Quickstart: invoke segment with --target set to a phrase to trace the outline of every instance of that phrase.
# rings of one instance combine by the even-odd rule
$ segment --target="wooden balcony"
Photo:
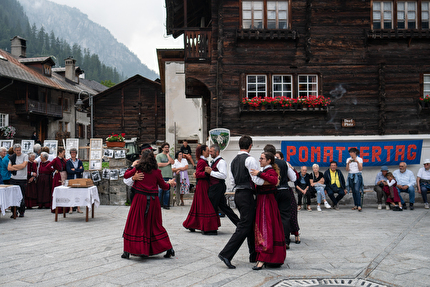
[[[54,104],[50,104],[43,102],[42,102],[29,99],[28,100],[27,104],[25,100],[17,100],[15,101],[16,111],[17,114],[32,114],[48,116],[48,117],[61,118],[63,117],[62,110],[62,106]]]
[[[210,62],[211,56],[211,29],[199,29],[197,30],[188,30],[184,31],[184,36],[185,58],[185,62]]]

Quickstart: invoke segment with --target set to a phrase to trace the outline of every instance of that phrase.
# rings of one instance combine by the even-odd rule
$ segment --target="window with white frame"
[[[298,95],[299,97],[318,96],[318,76],[316,75],[299,75],[298,78]]]
[[[9,125],[9,115],[7,114],[0,113],[0,127],[5,127]]]
[[[272,93],[274,97],[283,96],[292,98],[293,97],[292,90],[292,76],[290,75],[273,75],[272,78]]]
[[[414,29],[417,27],[416,22],[417,3],[413,1],[400,1],[398,2],[397,3],[397,25],[398,29]]]
[[[266,97],[267,95],[267,79],[266,75],[247,75],[246,82],[247,87],[246,91],[246,95],[248,98],[259,97]]]
[[[289,16],[289,1],[270,1],[266,0],[262,1],[242,1],[242,29],[288,29],[289,27],[288,14]]]
[[[373,4],[373,29],[392,29],[393,7],[393,3],[390,1],[374,1]]]
[[[423,98],[429,96],[430,98],[430,74],[424,74],[423,79]]]
[[[421,21],[422,29],[429,29],[429,23],[430,5],[430,1],[423,1],[421,4]]]
[[[287,29],[288,27],[287,14],[288,16],[288,1],[268,1],[267,4],[267,28],[270,29]]]
[[[243,1],[242,4],[242,21],[243,29],[262,29],[264,20],[263,18],[264,12],[264,2],[262,1]]]

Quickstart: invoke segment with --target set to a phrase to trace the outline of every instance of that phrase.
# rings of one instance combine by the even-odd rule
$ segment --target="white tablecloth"
[[[8,186],[0,185],[0,206],[1,212],[3,216],[5,215],[5,211],[8,207],[13,206],[20,206],[22,198],[22,195],[20,187],[16,185],[10,186]]]
[[[100,201],[98,191],[96,186],[85,188],[75,188],[60,186],[54,188],[52,205],[52,209],[55,209],[57,207],[67,207],[82,206],[86,206],[91,209],[93,202],[96,207],[99,207]]]

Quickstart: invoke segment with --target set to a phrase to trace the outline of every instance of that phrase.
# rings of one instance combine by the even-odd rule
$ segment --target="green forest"
[[[19,36],[27,40],[27,44],[26,55],[28,58],[33,57],[48,56],[52,57],[56,64],[55,67],[64,67],[64,59],[72,56],[77,62],[77,66],[84,70],[86,79],[102,82],[118,83],[124,80],[124,76],[119,74],[115,68],[109,67],[101,63],[97,54],[93,54],[87,49],[82,49],[79,45],[75,44],[71,45],[64,40],[58,37],[52,32],[45,31],[43,27],[37,29],[36,24],[30,25],[27,17],[24,12],[22,7],[18,1],[14,0],[0,0],[0,49],[10,52],[11,46],[10,40],[15,36]]]

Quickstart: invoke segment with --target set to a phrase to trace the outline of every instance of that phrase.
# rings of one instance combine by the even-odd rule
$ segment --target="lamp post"
[[[82,108],[82,107],[84,104],[84,100],[81,99],[81,94],[84,93],[88,95],[89,105],[91,110],[90,117],[91,134],[91,138],[95,137],[94,136],[93,129],[93,95],[86,91],[82,91],[80,92],[79,92],[77,101],[75,105],[76,108]],[[87,100],[86,98],[85,100]]]

